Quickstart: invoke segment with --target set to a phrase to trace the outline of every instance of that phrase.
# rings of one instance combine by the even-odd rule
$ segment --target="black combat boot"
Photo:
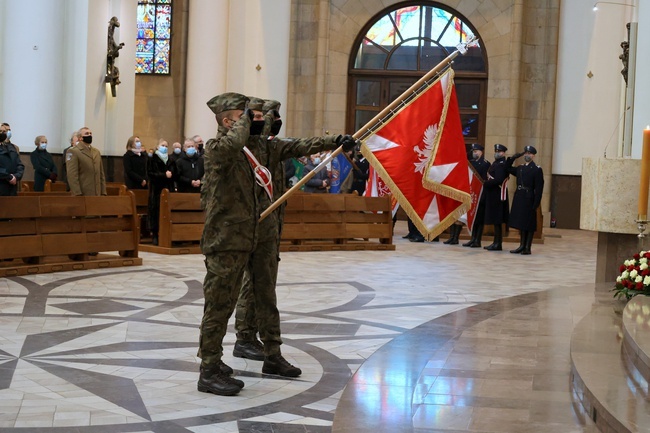
[[[501,224],[498,224],[494,225],[494,242],[489,246],[484,248],[487,250],[490,251],[501,251],[502,249],[502,226]]]
[[[251,341],[237,340],[234,347],[233,352],[233,356],[240,358],[244,358],[259,361],[264,361],[265,358],[264,353],[264,347],[262,343],[255,338],[255,339]]]
[[[523,255],[529,255],[533,252],[531,252],[531,248],[533,240],[534,232],[532,231],[528,231],[526,236],[524,248],[521,253]]]
[[[462,228],[460,225],[454,224],[450,227],[450,238],[446,241],[442,243],[450,245],[455,245],[459,243],[458,240],[459,235]]]
[[[472,244],[469,246],[472,248],[479,248],[481,247],[481,243],[484,226],[483,223],[476,228],[475,229],[472,234]]]
[[[238,394],[244,386],[244,382],[230,377],[222,372],[220,366],[215,366],[215,368],[204,368],[203,365],[200,369],[200,376],[197,385],[197,391],[226,396],[230,396]]]
[[[265,358],[262,370],[262,373],[267,374],[277,375],[287,377],[296,377],[300,376],[302,372],[301,369],[292,365],[280,354],[270,355]]]
[[[510,250],[510,253],[515,254],[521,254],[524,249],[524,248],[526,241],[527,232],[525,231],[520,231],[520,243],[519,247],[513,250]]]

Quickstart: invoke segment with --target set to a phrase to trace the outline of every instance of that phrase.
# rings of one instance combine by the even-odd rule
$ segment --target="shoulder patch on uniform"
[[[72,159],[72,153],[68,151],[66,154],[66,161],[68,161]]]

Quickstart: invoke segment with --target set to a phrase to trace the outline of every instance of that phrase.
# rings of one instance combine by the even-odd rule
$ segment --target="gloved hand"
[[[511,157],[514,159],[517,159],[524,155],[524,152],[520,152],[515,154]]]
[[[56,173],[51,173],[49,177],[49,179],[53,182],[55,182],[57,178],[58,177]]]
[[[343,152],[347,152],[351,150],[357,145],[357,141],[350,135],[339,135],[336,140],[336,144],[343,147]]]

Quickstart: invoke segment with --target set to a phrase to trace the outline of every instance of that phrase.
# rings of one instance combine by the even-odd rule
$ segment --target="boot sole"
[[[221,391],[215,390],[203,385],[198,384],[196,389],[200,392],[209,393],[217,395],[226,396],[233,396],[239,393],[242,390],[237,385],[233,385],[238,388],[236,390],[228,391]]]
[[[233,356],[235,357],[259,361],[264,361],[265,358],[264,355],[258,356],[249,356],[244,353],[244,352],[236,350],[233,350]]]

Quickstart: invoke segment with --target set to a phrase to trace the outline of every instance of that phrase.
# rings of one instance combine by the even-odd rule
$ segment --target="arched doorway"
[[[473,26],[463,17],[451,8],[432,1],[412,1],[398,4],[384,10],[371,19],[356,38],[348,70],[348,102],[346,130],[356,131],[364,125],[428,71],[454,51],[457,45],[473,35],[479,36]],[[487,57],[480,43],[462,56],[458,56],[453,65],[456,76],[456,88],[466,145],[477,142],[485,145],[485,128],[487,89]]]

